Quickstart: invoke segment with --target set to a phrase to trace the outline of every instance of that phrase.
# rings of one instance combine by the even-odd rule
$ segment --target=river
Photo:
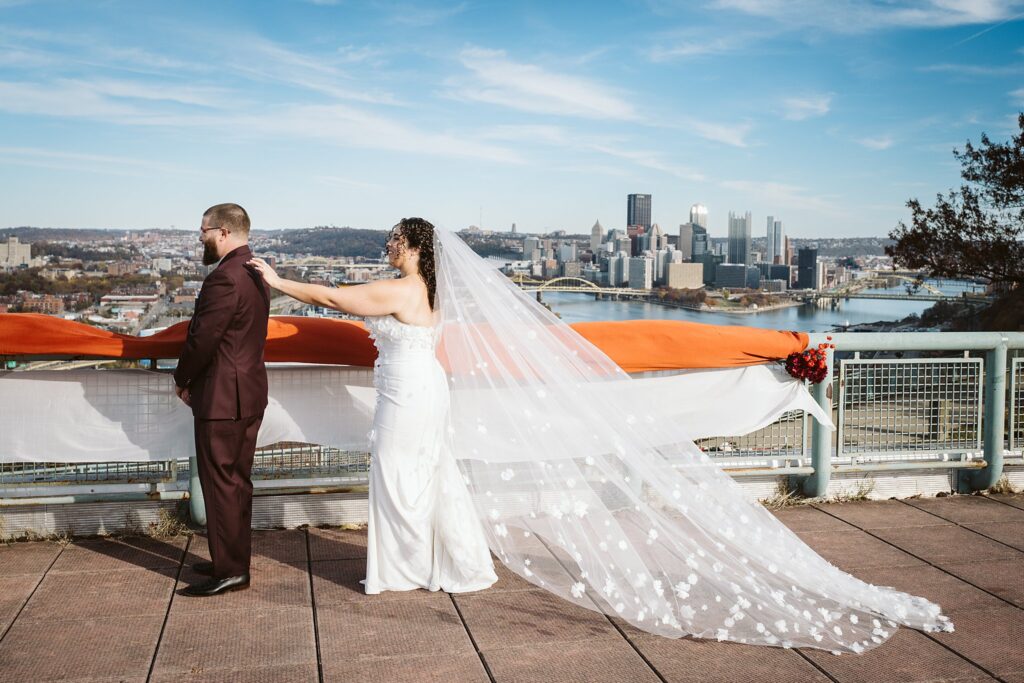
[[[693,311],[634,301],[596,301],[592,295],[569,293],[543,293],[543,300],[568,323],[577,322],[652,319],[682,320],[720,325],[731,325],[810,332],[829,332],[840,326],[881,321],[896,321],[912,314],[921,314],[935,303],[926,301],[857,299],[843,300],[823,300],[816,304],[809,304],[755,313],[736,314]],[[971,287],[943,282],[940,287],[944,292],[954,294]],[[903,287],[873,291],[891,293],[907,293]]]

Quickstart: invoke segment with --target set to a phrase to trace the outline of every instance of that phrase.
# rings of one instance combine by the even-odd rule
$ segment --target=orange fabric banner
[[[808,334],[735,326],[721,326],[670,320],[638,320],[632,321],[575,323],[571,326],[628,372],[669,369],[734,367],[761,363],[804,350],[808,343]],[[124,335],[75,322],[39,314],[0,314],[0,357],[15,358],[28,356],[141,359],[152,358],[176,358],[187,334],[188,322],[179,323],[148,337]],[[278,316],[269,320],[265,360],[272,362],[286,361],[371,367],[377,354],[363,324],[355,321],[287,316]]]

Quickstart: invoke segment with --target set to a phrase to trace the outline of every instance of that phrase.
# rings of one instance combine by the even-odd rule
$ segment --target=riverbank
[[[561,293],[545,293],[545,303],[567,323],[642,319],[653,320],[663,319],[680,320],[728,326],[737,325],[767,329],[829,333],[844,325],[874,322],[886,318],[890,321],[900,321],[912,314],[920,315],[932,304],[914,301],[852,299],[848,301],[812,303],[766,307],[747,311],[743,309],[725,310],[718,307],[710,307],[697,310],[696,302],[682,306],[644,300],[596,300],[592,294]]]
[[[651,298],[646,302],[668,308],[678,309],[703,313],[718,313],[743,315],[763,313],[769,312],[802,305],[802,302],[796,301],[781,302],[776,304],[755,306],[756,307],[725,306],[702,304],[696,305]]]
[[[764,306],[736,308],[722,307],[708,307],[706,312],[714,312],[728,314],[744,315],[765,313],[795,307],[803,305],[800,301],[788,301]]]

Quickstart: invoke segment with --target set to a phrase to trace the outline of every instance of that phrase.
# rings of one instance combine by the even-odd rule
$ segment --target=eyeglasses
[[[220,230],[222,229],[227,230],[223,227],[219,227],[203,228],[201,226],[200,230],[201,234],[205,234],[207,232],[215,230]]]

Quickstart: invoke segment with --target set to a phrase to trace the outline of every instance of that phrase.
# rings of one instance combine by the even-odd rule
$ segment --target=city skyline
[[[759,0],[716,0],[702,6],[662,2],[585,7],[536,3],[403,4],[384,2],[354,8],[331,0],[250,3],[243,7],[184,2],[171,9],[153,2],[87,4],[46,0],[0,1],[0,180],[7,189],[0,227],[190,228],[209,204],[235,200],[249,208],[255,227],[267,229],[336,225],[384,229],[403,216],[420,215],[454,230],[477,224],[489,230],[588,233],[596,218],[609,227],[625,227],[622,196],[652,194],[651,221],[673,234],[696,202],[707,207],[709,234],[726,235],[728,212],[784,217],[786,235],[796,238],[883,236],[908,213],[903,203],[912,196],[925,202],[959,182],[959,167],[950,152],[969,139],[1007,137],[1024,102],[1024,50],[1017,41],[1024,5],[1020,1],[776,3]]]

